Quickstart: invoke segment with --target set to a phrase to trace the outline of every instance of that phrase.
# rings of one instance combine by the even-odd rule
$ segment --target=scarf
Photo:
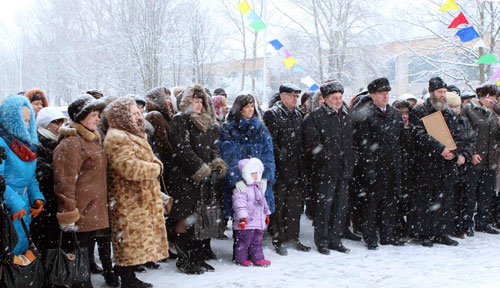
[[[58,141],[58,138],[54,133],[47,129],[43,127],[39,127],[38,129],[38,133],[46,138],[56,141]]]
[[[23,161],[27,162],[31,162],[36,159],[37,145],[33,145],[26,143],[15,137],[7,131],[4,127],[0,125],[0,137],[2,137],[9,146],[12,151]]]

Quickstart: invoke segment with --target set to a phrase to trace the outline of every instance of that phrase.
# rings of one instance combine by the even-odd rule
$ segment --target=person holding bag
[[[152,285],[141,281],[135,275],[135,266],[168,258],[168,245],[164,217],[164,211],[159,179],[163,169],[162,163],[154,154],[147,140],[145,132],[145,121],[132,97],[121,97],[109,104],[105,111],[105,116],[109,125],[104,142],[104,149],[109,162],[110,203],[110,213],[115,271],[121,279],[121,287],[152,287]]]
[[[207,271],[214,271],[213,267],[204,261],[205,247],[210,244],[210,239],[200,240],[195,239],[192,225],[196,220],[195,211],[201,196],[202,180],[208,177],[213,171],[220,170],[219,179],[224,178],[226,171],[226,164],[220,157],[217,141],[218,137],[218,127],[210,113],[212,108],[205,90],[201,85],[195,84],[186,88],[183,92],[183,96],[179,103],[180,112],[173,117],[170,135],[171,143],[174,151],[169,172],[170,195],[176,200],[168,219],[168,226],[172,231],[171,237],[174,241],[179,257],[176,264],[180,271],[187,274],[201,274]]]
[[[94,236],[95,231],[109,227],[107,200],[107,186],[106,173],[107,163],[105,154],[100,142],[101,138],[97,130],[100,112],[104,109],[105,103],[86,94],[80,96],[70,103],[68,111],[71,121],[59,129],[60,141],[54,152],[53,158],[54,172],[54,190],[58,200],[58,209],[57,218],[62,230],[66,232],[76,231],[78,244],[83,250],[88,249],[89,244]],[[80,283],[74,283],[70,287],[93,287],[88,273],[87,281]],[[74,247],[75,243],[69,244],[65,241],[63,247]],[[88,254],[85,258],[88,264]]]

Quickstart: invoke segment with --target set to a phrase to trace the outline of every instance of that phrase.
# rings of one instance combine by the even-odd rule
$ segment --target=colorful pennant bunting
[[[302,83],[308,87],[312,87],[313,85],[317,85],[315,81],[309,76],[307,76],[302,79],[301,78],[301,83]]]
[[[455,1],[453,0],[448,0],[439,10],[439,12],[445,12],[449,10],[459,10],[459,8]]]
[[[492,82],[497,79],[500,78],[500,68],[491,76],[489,81]]]
[[[455,28],[462,24],[469,24],[468,20],[466,18],[461,11],[460,13],[452,22],[448,27],[448,29]]]
[[[480,47],[484,48],[489,49],[489,48],[485,43],[481,37],[475,44],[473,47],[474,48],[480,48]]]
[[[317,84],[313,84],[309,89],[311,91],[315,91],[319,89],[319,86]]]
[[[251,11],[252,10],[249,4],[244,0],[245,1],[240,2],[237,6],[237,7],[243,15]]]
[[[284,49],[285,53],[285,58],[287,58],[291,57],[291,55],[286,48]]]
[[[248,20],[252,21],[253,22],[261,20],[259,16],[256,14],[254,10],[251,10],[249,16],[248,15]]]
[[[490,64],[499,63],[499,62],[493,54],[494,53],[489,53],[491,54],[487,54],[480,57],[477,62],[479,64]]]
[[[264,29],[268,27],[262,22],[264,21],[260,20],[258,21],[253,22],[250,24],[250,28],[251,26],[256,32]]]
[[[496,84],[498,86],[500,86],[500,81],[497,81]]]
[[[282,60],[285,64],[287,68],[290,68],[297,64],[298,64],[294,58],[292,57],[288,57],[290,58],[286,58]]]
[[[277,39],[275,39],[269,42],[272,46],[273,46],[275,50],[280,50],[283,46],[283,44]]]
[[[470,26],[459,30],[455,35],[459,37],[461,42],[467,42],[471,41],[476,38],[477,38],[481,37],[479,35],[474,28],[475,27]]]
[[[303,68],[299,65],[296,65],[293,70],[293,72],[305,72]]]

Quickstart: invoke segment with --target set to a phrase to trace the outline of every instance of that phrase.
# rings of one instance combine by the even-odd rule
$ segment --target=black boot
[[[159,264],[152,262],[146,262],[146,263],[141,266],[144,266],[146,268],[155,270],[160,269],[161,266]]]
[[[97,237],[96,241],[98,245],[98,249],[99,257],[101,261],[103,270],[103,276],[107,285],[111,287],[119,287],[120,285],[119,279],[117,275],[113,271],[111,256],[111,239],[108,237]]]
[[[98,265],[95,263],[95,259],[94,254],[96,241],[95,238],[90,241],[88,249],[89,267],[91,273],[94,274],[101,274],[103,273],[103,269]]]
[[[362,239],[361,237],[357,235],[352,232],[347,228],[346,228],[342,236],[342,238],[354,241],[361,241]]]
[[[189,246],[184,244],[176,245],[176,248],[178,255],[176,266],[182,273],[194,275],[200,275],[204,273],[204,269],[200,267],[190,251],[187,250]]]
[[[134,266],[115,266],[114,268],[115,272],[121,279],[121,287],[124,288],[148,288],[153,287],[153,285],[149,283],[144,282],[137,278],[135,274],[135,270]]]

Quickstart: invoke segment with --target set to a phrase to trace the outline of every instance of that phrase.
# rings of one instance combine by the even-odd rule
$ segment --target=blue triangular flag
[[[319,89],[319,86],[316,84],[312,85],[309,89],[311,91],[315,91]]]
[[[253,22],[261,20],[259,16],[256,14],[254,10],[251,10],[249,14],[248,19],[249,20]]]
[[[460,41],[463,42],[468,42],[476,38],[478,38],[480,37],[478,33],[476,31],[473,26],[471,26],[459,30],[456,34],[456,36],[460,37]]]
[[[273,46],[275,50],[280,50],[283,46],[281,42],[279,40],[275,39],[269,42],[272,46]]]
[[[293,72],[305,72],[303,68],[299,65],[297,65],[293,68]]]

